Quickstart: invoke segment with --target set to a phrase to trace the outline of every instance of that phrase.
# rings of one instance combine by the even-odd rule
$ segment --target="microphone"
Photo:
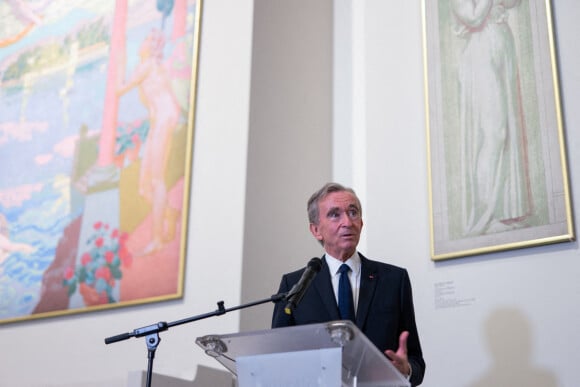
[[[300,302],[310,284],[316,275],[322,268],[322,261],[319,257],[314,257],[309,261],[305,270],[300,279],[291,289],[286,296],[287,304],[284,310],[287,315],[291,315],[293,311]]]

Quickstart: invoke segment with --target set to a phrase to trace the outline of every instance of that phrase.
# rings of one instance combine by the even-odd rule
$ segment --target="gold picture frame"
[[[0,31],[0,161],[3,171],[0,175],[0,324],[176,299],[182,297],[187,243],[187,233],[202,0],[171,0],[148,2],[133,0],[74,0],[22,1],[0,3],[0,15],[3,21]]]
[[[428,146],[431,247],[432,261],[575,240],[568,179],[566,150],[560,103],[557,67],[550,0],[507,0],[502,2],[447,0],[430,1],[422,0],[425,98]]]

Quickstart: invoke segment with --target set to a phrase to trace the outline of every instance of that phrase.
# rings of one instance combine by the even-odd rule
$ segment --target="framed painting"
[[[181,298],[183,289],[194,122],[198,53],[201,16],[201,0],[15,0],[0,3],[0,162],[2,169],[0,176],[0,323],[6,323]]]
[[[568,178],[566,150],[560,105],[557,66],[550,3],[545,0],[483,0],[475,2],[468,0],[422,1],[425,93],[428,147],[431,244],[431,259],[438,260],[574,240],[574,234]]]

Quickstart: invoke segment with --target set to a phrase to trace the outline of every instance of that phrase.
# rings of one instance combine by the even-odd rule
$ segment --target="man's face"
[[[325,250],[331,255],[336,258],[344,261],[354,254],[359,241],[363,223],[361,215],[361,210],[355,197],[351,192],[342,191],[340,192],[332,192],[319,201],[319,224],[310,224],[310,230],[314,237],[323,243]]]

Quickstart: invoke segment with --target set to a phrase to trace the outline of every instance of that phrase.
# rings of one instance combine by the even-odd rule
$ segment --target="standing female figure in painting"
[[[465,42],[459,65],[460,108],[462,203],[462,223],[464,236],[498,232],[521,226],[531,210],[531,201],[527,168],[526,139],[515,42],[508,21],[508,9],[517,7],[521,0],[450,0],[457,24],[455,34]]]
[[[150,127],[146,142],[142,159],[139,183],[139,193],[152,204],[152,211],[153,233],[152,240],[142,253],[147,255],[163,247],[165,236],[165,218],[167,207],[167,189],[165,181],[165,174],[167,167],[172,136],[178,124],[180,116],[180,109],[178,103],[171,87],[170,80],[162,62],[165,43],[164,37],[160,31],[154,29],[144,40],[140,47],[140,62],[137,66],[130,80],[119,89],[118,94],[122,95],[133,88],[138,87],[140,98],[148,113]]]

